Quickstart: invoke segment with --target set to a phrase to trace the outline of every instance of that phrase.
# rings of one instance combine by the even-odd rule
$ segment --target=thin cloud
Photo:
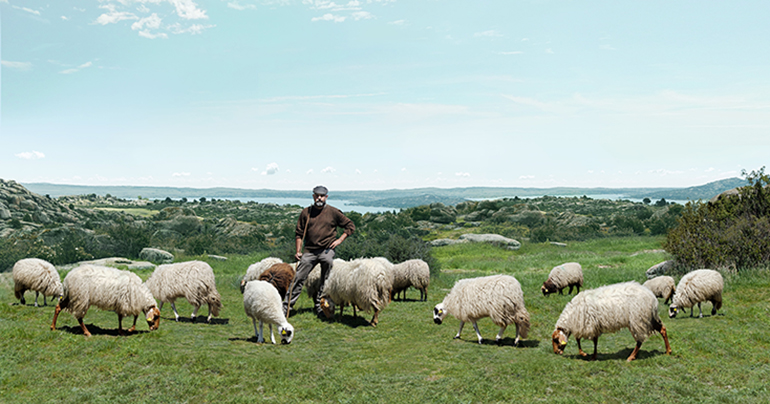
[[[242,5],[236,1],[232,2],[228,2],[227,6],[230,8],[241,11],[249,9],[255,10],[257,9],[256,5],[252,4]]]
[[[2,66],[18,70],[22,70],[23,71],[28,70],[32,67],[32,63],[28,62],[18,62],[2,60],[0,63]]]
[[[517,55],[522,54],[525,52],[521,51],[502,51],[497,53],[500,55]]]
[[[313,169],[309,169],[306,173],[308,175],[309,175],[313,174],[314,170]]]
[[[334,15],[330,13],[327,13],[320,17],[315,17],[311,19],[312,22],[321,21],[332,21],[336,23],[344,22],[346,18],[347,17]]]
[[[471,175],[470,173],[466,172],[457,172],[456,171],[455,176],[460,177],[470,177]]]
[[[504,35],[498,31],[496,30],[486,30],[488,31],[478,32],[473,34],[474,37],[479,38],[492,38],[503,37]]]
[[[263,175],[272,175],[276,174],[279,170],[279,167],[277,163],[272,163],[268,164],[265,170],[260,174]]]
[[[173,174],[172,172],[172,177],[188,177],[192,174],[188,172],[174,172]]]
[[[17,157],[22,159],[31,160],[41,159],[45,158],[45,157],[44,153],[37,151],[32,150],[34,151],[28,152],[22,152],[14,155]]]
[[[67,69],[60,72],[60,74],[72,74],[77,72],[85,68],[91,67],[92,66],[92,62],[88,62],[83,64],[75,68]]]
[[[399,20],[388,22],[389,25],[397,25],[402,26],[406,24],[406,20],[400,19],[402,20]]]
[[[556,53],[550,48],[547,48],[545,51],[546,54],[552,54]]]
[[[40,11],[35,10],[24,7],[12,6],[12,8],[24,11],[35,15],[39,16],[41,15]]]
[[[320,172],[325,173],[332,173],[336,171],[336,169],[330,166],[329,166],[325,168]]]
[[[356,21],[366,19],[371,19],[375,17],[370,13],[365,11],[358,11],[353,13],[352,12],[352,16]]]
[[[201,19],[206,19],[210,18],[206,15],[206,11],[199,8],[195,2],[191,0],[168,0],[176,9],[177,14],[180,18],[188,20]]]

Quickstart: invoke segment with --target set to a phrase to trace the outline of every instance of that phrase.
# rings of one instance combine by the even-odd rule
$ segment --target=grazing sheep
[[[718,309],[722,307],[723,278],[719,272],[708,269],[701,269],[690,272],[682,277],[673,296],[672,303],[669,308],[669,317],[674,318],[680,309],[691,308],[691,317],[693,316],[694,306],[696,302],[699,309],[699,318],[702,318],[701,302],[708,301],[712,302],[712,316],[716,314]]]
[[[420,291],[420,301],[427,301],[427,288],[430,282],[430,269],[427,263],[420,259],[411,259],[393,266],[394,276],[393,290],[391,299],[403,291],[403,295],[402,299],[406,299],[406,291],[411,285]]]
[[[256,263],[250,265],[248,268],[246,273],[240,282],[240,289],[243,294],[246,283],[253,280],[257,280],[261,274],[263,272],[272,266],[279,263],[284,263],[280,258],[272,257],[267,257]]]
[[[129,271],[124,271],[109,267],[94,265],[84,265],[74,269],[68,273],[63,282],[63,295],[56,307],[50,330],[55,330],[58,316],[62,309],[71,312],[78,322],[86,337],[91,335],[82,320],[92,304],[103,310],[115,312],[118,316],[118,333],[123,336],[122,319],[127,316],[134,316],[133,326],[127,332],[134,332],[138,314],[144,312],[150,330],[158,330],[160,318],[160,312],[150,291],[137,275]]]
[[[579,293],[580,289],[583,285],[583,276],[581,264],[574,262],[571,263],[567,263],[554,267],[550,273],[548,279],[546,280],[541,288],[544,296],[553,293],[557,292],[561,295],[564,288],[569,287],[568,295],[572,293],[573,287],[577,287],[577,293]]]
[[[194,322],[201,304],[207,304],[209,309],[207,323],[211,321],[212,315],[218,316],[222,306],[221,297],[217,290],[214,274],[210,265],[202,261],[188,261],[170,264],[164,264],[157,267],[151,276],[147,279],[146,284],[154,297],[160,301],[160,311],[165,302],[170,302],[175,316],[175,320],[179,322],[179,316],[175,306],[175,300],[180,297],[184,297],[195,308],[190,318]]]
[[[291,286],[295,275],[295,269],[289,264],[283,263],[279,263],[272,266],[260,274],[258,280],[265,281],[273,285],[278,291],[282,301],[284,300],[287,292]]]
[[[434,323],[441,324],[447,313],[451,314],[460,321],[460,327],[455,339],[460,337],[465,322],[471,322],[473,326],[480,344],[483,340],[477,325],[477,320],[488,317],[497,325],[501,327],[495,341],[499,344],[508,325],[516,324],[516,336],[513,344],[517,346],[521,338],[526,338],[530,327],[530,319],[524,303],[523,293],[519,282],[513,276],[505,275],[494,275],[476,278],[462,279],[456,283],[441,303],[434,307]]]
[[[374,315],[369,325],[377,326],[379,313],[389,304],[393,281],[393,274],[381,259],[361,258],[339,265],[335,263],[324,285],[320,300],[320,306],[327,318],[332,318],[335,310],[335,305],[340,305],[342,315],[343,305],[350,304],[354,305],[354,317],[356,313],[356,307],[367,312],[374,310]]]
[[[259,280],[255,280],[247,283],[244,289],[244,309],[246,313],[252,320],[256,337],[258,343],[264,343],[263,328],[263,323],[267,323],[270,331],[271,342],[275,345],[275,339],[273,333],[272,325],[275,324],[281,337],[281,344],[287,344],[291,343],[294,335],[294,329],[292,325],[288,323],[283,312],[282,301],[276,288],[268,282]],[[259,326],[257,329],[257,321],[259,321]]]
[[[305,284],[305,288],[307,292],[308,297],[315,302],[318,298],[322,288],[321,271],[322,273],[320,264],[316,264],[316,265],[308,275]],[[341,267],[347,264],[347,262],[341,259],[334,259],[333,261],[332,270],[336,268]]]
[[[661,334],[665,342],[666,354],[670,354],[671,350],[667,336],[666,329],[659,317],[657,299],[651,291],[636,282],[627,282],[602,287],[578,293],[566,306],[556,323],[555,330],[552,335],[553,349],[556,354],[562,354],[567,343],[569,336],[574,334],[581,356],[586,356],[581,347],[581,339],[586,338],[593,340],[594,348],[592,360],[596,360],[598,337],[604,333],[611,333],[627,327],[636,341],[636,346],[626,361],[631,361],[635,359],[642,344],[649,335],[656,331]]]
[[[664,304],[668,304],[670,300],[676,289],[675,284],[674,278],[667,276],[659,276],[645,282],[643,286],[648,288],[654,293],[657,298],[664,298]]]
[[[17,261],[13,266],[12,275],[14,282],[15,297],[20,300],[20,304],[24,305],[26,302],[24,298],[25,291],[30,290],[35,291],[35,302],[34,306],[38,308],[38,297],[41,292],[44,296],[44,306],[47,306],[46,296],[54,296],[58,297],[62,295],[63,289],[59,274],[54,266],[50,263],[44,260],[36,258],[28,258]]]

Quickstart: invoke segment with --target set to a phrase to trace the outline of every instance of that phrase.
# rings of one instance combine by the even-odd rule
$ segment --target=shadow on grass
[[[275,345],[271,342],[269,333],[266,329],[263,335],[265,342],[261,344],[257,342],[257,336],[253,335],[248,338],[236,337],[228,338],[229,341],[236,341],[252,343],[258,345]],[[282,345],[279,340],[277,338],[275,346]]]
[[[178,321],[173,317],[161,317],[162,320],[170,322],[189,323],[197,323],[206,324],[206,320],[207,316],[201,316],[197,317],[194,321],[189,317],[180,317]],[[225,325],[229,324],[229,318],[212,318],[210,323],[207,324],[211,325]]]
[[[515,338],[509,337],[505,337],[498,342],[494,339],[483,338],[481,345],[502,346],[507,346],[517,348],[536,348],[540,346],[540,341],[534,340],[530,340],[520,339],[518,347],[514,345]],[[467,343],[478,344],[478,340],[474,338],[470,339],[464,339],[460,338],[459,340]]]
[[[607,353],[603,354],[600,352],[597,353],[596,361],[626,361],[629,356],[633,352],[633,348],[626,348],[614,353]],[[665,351],[655,350],[649,351],[641,349],[637,355],[635,361],[647,359],[662,355],[666,356]],[[584,361],[588,362],[592,361],[592,353],[588,353],[588,356],[582,356],[578,354],[570,355],[565,355],[565,357]]]
[[[100,327],[93,324],[86,324],[86,327],[92,336],[103,335],[119,337],[120,336],[117,328],[111,329],[104,329]],[[78,326],[65,326],[57,327],[55,331],[66,332],[75,335],[83,335],[82,329]],[[142,334],[150,332],[149,330],[137,330],[133,332],[129,332],[124,328],[125,336],[130,336]]]

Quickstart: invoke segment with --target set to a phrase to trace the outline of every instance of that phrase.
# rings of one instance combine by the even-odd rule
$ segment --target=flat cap
[[[326,195],[328,194],[328,190],[325,186],[319,185],[314,188],[313,189],[313,193],[319,195]]]

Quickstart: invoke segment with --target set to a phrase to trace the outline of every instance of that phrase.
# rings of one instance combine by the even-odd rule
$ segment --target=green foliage
[[[669,232],[665,246],[683,268],[727,268],[735,270],[770,264],[770,191],[767,187],[770,181],[763,168],[758,171],[744,174],[750,184],[739,189],[739,194],[722,197],[713,202],[690,202],[684,208],[677,227]]]

